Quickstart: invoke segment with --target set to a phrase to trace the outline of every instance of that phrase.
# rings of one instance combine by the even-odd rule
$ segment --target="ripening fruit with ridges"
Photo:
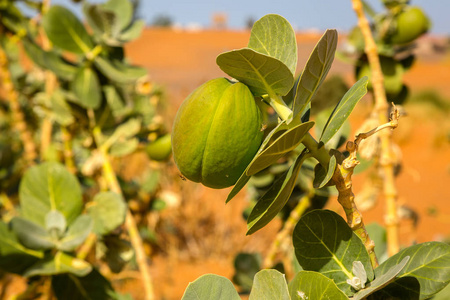
[[[263,136],[261,111],[255,102],[254,98],[248,87],[241,83],[234,83],[224,78],[219,78],[208,81],[193,92],[185,99],[178,111],[174,123],[172,137],[172,146],[174,159],[182,175],[195,182],[199,182],[206,186],[217,189],[224,188],[234,185],[256,153],[262,141]]]

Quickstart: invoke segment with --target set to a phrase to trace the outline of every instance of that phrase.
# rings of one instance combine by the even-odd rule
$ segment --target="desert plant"
[[[450,280],[449,246],[443,243],[433,242],[416,245],[405,249],[379,265],[374,249],[374,243],[369,236],[361,215],[355,205],[352,187],[352,175],[359,162],[356,156],[360,142],[380,131],[397,128],[399,113],[394,107],[389,121],[367,132],[358,134],[354,140],[346,144],[347,156],[335,149],[332,140],[358,102],[367,92],[368,77],[363,77],[348,90],[330,114],[320,133],[314,138],[310,132],[316,123],[309,120],[311,106],[314,106],[314,95],[326,76],[332,64],[337,44],[337,31],[327,30],[314,49],[298,80],[294,79],[297,63],[297,45],[294,32],[289,22],[279,15],[266,15],[254,24],[247,47],[223,53],[218,56],[216,62],[222,70],[234,79],[230,83],[247,85],[257,102],[263,102],[271,106],[279,119],[277,125],[268,132],[250,162],[237,180],[226,201],[230,201],[257,173],[273,165],[287,155],[293,156],[285,170],[276,180],[271,182],[250,213],[247,220],[248,236],[266,226],[285,206],[301,176],[302,166],[308,158],[315,159],[313,187],[319,189],[325,186],[334,186],[338,194],[338,202],[343,206],[347,221],[334,212],[326,210],[312,210],[301,217],[292,233],[296,258],[302,269],[288,285],[283,274],[275,270],[262,270],[255,275],[250,299],[276,298],[281,299],[382,299],[393,297],[404,299],[427,299],[446,286]],[[227,134],[225,142],[220,135],[209,141],[208,155],[214,155],[216,151],[227,153],[241,137],[253,130],[240,118],[236,119],[228,105],[229,97],[222,97],[216,108],[208,111],[213,124],[198,122],[203,111],[201,107],[192,105],[189,97],[177,119],[184,118],[185,126],[214,128],[215,124],[232,123],[233,135]],[[214,275],[204,275],[189,285],[182,299],[240,299],[229,279]],[[224,91],[212,89],[193,92],[198,97],[219,97]],[[229,181],[226,172],[214,178],[214,183],[219,186]],[[220,162],[225,168],[234,166],[234,161],[230,158]],[[206,131],[193,139],[194,143],[209,137]],[[174,152],[175,161],[187,145],[183,146]],[[178,144],[177,130],[183,130],[175,127],[173,145]],[[186,131],[183,139],[188,139],[192,131]],[[288,93],[293,98],[285,100]]]

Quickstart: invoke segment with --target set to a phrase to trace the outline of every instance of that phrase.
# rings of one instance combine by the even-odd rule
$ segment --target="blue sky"
[[[225,12],[228,16],[228,23],[231,28],[244,28],[246,20],[250,17],[256,20],[268,13],[276,13],[283,16],[297,29],[316,28],[322,30],[328,28],[334,28],[348,30],[357,22],[352,9],[350,0],[233,0],[198,0],[194,1],[178,0],[142,0],[139,15],[149,23],[158,15],[164,14],[170,17],[176,23],[183,25],[194,23],[207,27],[211,22],[211,15],[216,12]],[[450,35],[450,0],[412,0],[410,4],[421,6],[433,22],[432,33]],[[379,0],[367,0],[377,11],[381,11],[382,7]],[[51,2],[78,7],[79,12],[79,5],[73,5],[70,0],[55,0]],[[104,2],[101,0],[93,0],[89,2]]]

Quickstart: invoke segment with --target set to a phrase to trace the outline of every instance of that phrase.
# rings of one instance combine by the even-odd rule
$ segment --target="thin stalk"
[[[392,151],[392,136],[391,131],[385,130],[380,133],[381,146],[380,165],[383,172],[384,179],[383,184],[387,211],[385,221],[387,229],[388,253],[391,256],[399,251],[399,245],[398,230],[399,222],[397,214],[397,191],[394,180],[394,161]],[[368,21],[364,13],[361,0],[352,0],[353,7],[358,19],[358,24],[364,37],[365,43],[365,52],[369,61],[372,77],[372,82],[375,101],[374,111],[378,116],[380,125],[388,122],[387,115],[388,106],[386,96],[382,71],[376,45],[373,38]]]
[[[271,268],[274,264],[276,256],[280,250],[280,247],[285,239],[290,236],[295,226],[298,222],[301,217],[310,205],[311,195],[304,195],[299,202],[292,212],[291,212],[282,229],[277,235],[270,248],[269,252],[266,257],[263,264],[263,268]]]
[[[28,165],[32,165],[37,156],[36,150],[36,146],[34,142],[32,134],[28,128],[25,119],[24,115],[20,106],[19,99],[19,94],[15,89],[12,81],[11,76],[8,65],[8,59],[4,51],[0,46],[0,77],[2,80],[2,85],[6,95],[6,97],[9,101],[11,111],[13,126],[19,133],[19,135],[24,147],[24,157],[28,164]]]
[[[91,250],[93,246],[94,246],[97,239],[96,235],[93,233],[91,233],[78,250],[77,253],[77,258],[84,260],[87,256]]]
[[[72,147],[72,137],[69,131],[65,126],[61,126],[61,131],[62,139],[64,147],[63,153],[65,165],[69,171],[73,174],[75,174],[77,170],[75,165],[73,152]]]
[[[136,222],[130,210],[128,209],[126,214],[125,223],[131,243],[135,251],[137,264],[140,271],[145,292],[145,300],[154,300],[154,294],[151,275],[150,273],[142,239],[140,236]],[[98,141],[100,140],[101,132],[99,127],[94,127],[93,131],[94,139],[96,140],[98,148],[103,157],[103,175],[110,190],[122,196],[123,196],[123,193],[114,170],[111,164],[107,149],[99,145]],[[90,113],[88,111],[89,116],[93,116],[92,110]],[[91,123],[95,123],[95,119],[91,119]]]
[[[264,98],[264,100],[268,102],[282,120],[289,120],[293,113],[291,109],[286,105],[281,96],[277,95],[266,95],[262,97]]]

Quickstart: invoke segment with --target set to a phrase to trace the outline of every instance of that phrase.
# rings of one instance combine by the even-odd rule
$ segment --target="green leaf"
[[[69,225],[76,219],[81,212],[83,203],[82,202],[80,186],[75,176],[68,171],[63,165],[55,162],[47,162],[32,167],[26,171],[19,187],[19,195],[21,207],[21,212],[23,217],[43,227],[45,226],[45,217],[50,210],[57,210],[65,216]]]
[[[137,39],[141,34],[145,26],[145,21],[143,20],[137,20],[128,28],[123,32],[120,34],[119,39],[120,41],[127,42]]]
[[[320,272],[327,277],[333,280],[336,284],[346,295],[350,296],[354,293],[351,287],[346,281],[353,278],[352,269],[354,261],[360,261],[363,265],[369,281],[373,279],[374,275],[369,256],[360,238],[354,234],[347,224],[345,220],[337,214],[328,210],[314,210],[304,215],[295,227],[293,235],[293,243],[297,259],[304,270]]]
[[[58,242],[57,248],[60,250],[69,252],[74,250],[83,243],[91,232],[93,226],[93,222],[92,218],[88,215],[80,215],[69,227],[67,232],[65,236]]]
[[[51,211],[47,213],[45,223],[46,223],[45,228],[48,233],[53,237],[57,238],[58,239],[63,236],[66,230],[67,223],[63,214],[62,214],[56,210],[51,210]]]
[[[44,16],[42,21],[42,25],[50,41],[57,47],[76,54],[86,54],[94,47],[89,35],[83,25],[71,11],[59,5],[53,5]]]
[[[104,57],[97,56],[94,61],[95,65],[101,72],[105,76],[109,79],[115,82],[122,84],[132,83],[145,76],[147,76],[147,70],[144,68],[127,65],[116,60],[110,60]]]
[[[368,77],[364,76],[350,88],[337,105],[330,116],[324,128],[321,136],[319,140],[325,144],[335,135],[347,119],[354,108],[359,101],[367,92]]]
[[[314,125],[314,122],[308,122],[295,125],[291,123],[292,126],[280,136],[272,143],[268,146],[260,153],[258,153],[249,165],[245,173],[249,176],[253,175],[266,168],[278,161],[278,160],[289,152],[293,150],[300,144],[304,137]]]
[[[52,286],[56,299],[86,300],[106,300],[117,299],[111,296],[115,293],[110,282],[95,269],[94,269],[87,275],[82,277],[78,277],[71,274],[67,274],[52,276]]]
[[[113,192],[103,192],[96,195],[91,203],[88,204],[87,210],[88,214],[92,217],[94,223],[93,226],[93,231],[98,235],[105,235],[109,233],[124,223],[126,212],[126,204],[121,196]]]
[[[124,141],[119,141],[113,144],[111,147],[109,152],[111,156],[116,157],[122,157],[130,154],[134,152],[138,147],[139,146],[139,142],[138,138],[131,138],[133,139],[128,139]]]
[[[265,269],[267,270],[262,270],[256,274],[254,280],[252,289],[248,300],[269,300],[273,299],[286,300],[290,300],[288,288],[286,280],[284,275],[278,271],[273,269]]]
[[[59,91],[61,90],[57,90],[52,93],[50,100],[51,102],[51,117],[59,124],[63,126],[67,126],[73,123],[75,119],[72,113],[71,109],[69,105],[66,101],[63,94]]]
[[[336,158],[335,156],[331,156],[328,167],[326,170],[321,164],[317,164],[314,171],[315,171],[315,175],[313,183],[313,187],[317,189],[319,189],[325,186],[331,179],[333,175],[336,168]]]
[[[84,276],[91,272],[92,268],[90,264],[85,261],[71,256],[62,252],[58,252],[53,256],[49,255],[32,266],[28,269],[26,271],[22,276],[29,277],[41,275],[53,275],[60,274],[69,273],[73,274],[77,276]]]
[[[132,20],[133,16],[133,7],[131,1],[127,0],[109,0],[102,5],[102,9],[112,12],[115,15],[118,25],[117,25],[120,31],[124,29],[129,25]]]
[[[337,31],[328,29],[321,38],[315,47],[308,60],[299,80],[293,103],[294,117],[298,114],[304,111],[304,110],[313,97],[328,73],[334,59],[338,38]]]
[[[330,300],[328,299],[337,300],[348,300],[348,298],[337,286],[334,281],[321,274],[316,272],[306,271],[300,271],[289,284],[289,293],[292,300],[303,300],[308,299],[313,300]]]
[[[35,43],[29,39],[23,39],[23,44],[25,51],[30,59],[37,65],[42,68],[51,70],[56,76],[61,78],[65,80],[73,80],[78,68],[64,60],[61,56],[56,53],[52,51],[45,51]]]
[[[337,149],[343,145],[347,142],[350,136],[351,132],[351,128],[349,120],[347,119],[342,126],[337,132],[324,146],[328,149]],[[331,109],[326,109],[321,111],[316,115],[315,120],[316,124],[314,128],[316,136],[320,136],[322,133],[332,112],[334,108],[329,108]]]
[[[377,268],[375,270],[376,277],[381,276],[407,256],[411,256],[408,263],[397,276],[396,280],[385,288],[375,294],[375,296],[383,297],[399,297],[406,300],[405,296],[409,299],[427,299],[445,287],[450,281],[450,245],[438,242],[428,242],[409,247],[401,251],[387,260]]]
[[[352,299],[355,300],[360,300],[364,299],[371,294],[383,288],[395,279],[395,278],[407,264],[410,258],[409,256],[405,256],[399,264],[393,266],[385,273],[381,275],[376,277],[374,281],[370,282],[370,284],[366,286],[366,288],[356,293]]]
[[[305,158],[307,158],[306,152],[304,152],[298,156],[290,168],[280,177],[276,181],[258,201],[247,220],[247,229],[248,227],[247,235],[252,234],[266,225],[280,212],[287,202],[296,184],[297,178],[302,164]]]
[[[189,284],[183,295],[182,300],[208,300],[212,299],[217,300],[241,300],[233,285],[227,278],[220,276],[212,274],[208,274],[200,277],[193,282],[189,283]]]
[[[248,48],[252,49],[258,52],[275,58],[284,63],[290,70],[294,76],[297,64],[297,46],[295,33],[290,23],[286,19],[279,15],[273,14],[268,14],[263,17],[254,23],[248,45]]]
[[[9,272],[21,274],[22,272],[43,257],[43,253],[29,249],[25,248],[19,241],[17,237],[13,232],[9,230],[7,225],[0,221],[0,269]]]
[[[125,114],[127,113],[127,109],[126,109],[121,97],[114,86],[107,85],[102,87],[105,95],[106,100],[111,110],[114,117],[117,118],[121,117]]]
[[[433,300],[446,300],[450,299],[450,284],[447,285],[447,286],[433,297]]]
[[[16,217],[11,220],[12,229],[16,234],[21,244],[30,249],[37,250],[45,250],[54,248],[55,244],[52,238],[48,232],[42,227],[33,222],[27,220],[19,217]]]
[[[71,89],[79,101],[76,102],[84,108],[89,109],[95,109],[99,107],[101,103],[102,97],[101,93],[99,80],[97,75],[95,71],[89,67],[81,67],[78,71],[72,83]]]
[[[255,96],[267,94],[271,95],[275,94],[280,95],[286,95],[294,84],[294,78],[288,67],[283,63],[277,59],[257,52],[248,48],[241,49],[223,53],[217,57],[216,62],[223,71],[232,77],[247,85]]]
[[[252,162],[257,159],[259,154],[265,149],[267,145],[269,145],[275,141],[277,137],[287,130],[290,127],[284,121],[277,124],[277,125],[266,137],[255,155],[253,159],[249,164],[246,169],[238,180],[228,196],[226,202],[227,203],[238,194],[241,189],[245,186],[250,179],[250,176],[247,175],[247,171]],[[294,122],[291,123],[294,124]]]

